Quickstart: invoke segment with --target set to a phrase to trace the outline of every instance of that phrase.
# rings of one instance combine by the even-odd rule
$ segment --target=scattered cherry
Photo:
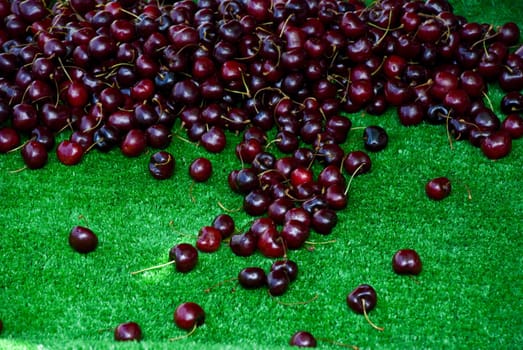
[[[118,341],[140,341],[142,338],[142,332],[141,328],[137,323],[133,322],[125,322],[127,323],[122,323],[117,326],[114,331],[114,339]]]
[[[70,231],[68,240],[71,247],[75,250],[80,253],[88,253],[93,251],[97,248],[98,242],[98,238],[91,229],[83,226],[75,226]]]
[[[289,343],[291,346],[306,347],[315,347],[317,346],[317,342],[315,338],[310,332],[304,331],[299,331],[295,333],[294,333],[291,338]]]
[[[170,178],[173,174],[175,166],[175,160],[173,156],[168,152],[164,151],[160,151],[155,153],[150,157],[149,166],[149,171],[152,176],[157,179],[161,180]]]
[[[189,174],[194,181],[200,182],[204,182],[208,180],[211,176],[212,172],[212,163],[206,158],[201,157],[194,160],[191,164],[189,168]]]
[[[192,330],[197,327],[203,324],[206,316],[204,311],[201,306],[196,303],[192,302],[184,302],[178,306],[174,312],[174,323],[180,328],[186,330]]]
[[[449,179],[445,177],[439,177],[431,180],[425,185],[425,191],[428,197],[435,200],[441,200],[449,196],[451,189],[451,183]]]
[[[393,257],[392,262],[392,266],[394,271],[399,274],[406,274],[417,275],[421,272],[422,268],[422,263],[420,258],[418,254],[415,250],[411,249],[401,249],[396,252]]]

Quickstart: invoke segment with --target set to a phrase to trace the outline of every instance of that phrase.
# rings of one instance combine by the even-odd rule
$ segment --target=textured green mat
[[[227,150],[218,155],[207,155],[203,149],[176,139],[169,148],[178,161],[175,178],[156,182],[147,172],[148,153],[136,159],[126,159],[117,150],[106,154],[91,152],[79,166],[67,167],[59,164],[54,153],[44,170],[9,173],[23,164],[17,154],[0,156],[0,317],[5,325],[0,337],[0,349],[51,348],[92,348],[283,349],[296,330],[308,330],[317,337],[369,349],[478,348],[511,349],[523,347],[523,252],[521,235],[523,231],[523,140],[514,141],[511,155],[495,162],[487,159],[469,144],[456,142],[450,148],[444,128],[425,125],[409,128],[401,127],[394,113],[375,118],[358,114],[350,116],[355,126],[375,124],[385,127],[391,140],[388,149],[372,155],[373,172],[355,179],[351,188],[349,208],[339,213],[340,222],[331,236],[311,235],[312,241],[336,240],[332,243],[291,252],[290,257],[299,263],[300,275],[285,295],[271,299],[264,290],[248,291],[228,282],[206,293],[204,289],[237,275],[240,268],[257,265],[268,269],[272,262],[258,254],[248,258],[235,257],[225,245],[215,254],[201,254],[197,268],[189,274],[175,273],[171,267],[131,277],[130,271],[165,262],[169,248],[178,242],[194,242],[198,229],[223,212],[218,202],[229,208],[238,208],[242,198],[229,192],[225,182],[228,171],[241,165],[231,154],[237,138],[230,135]],[[453,2],[456,12],[470,18],[496,24],[511,20],[522,25],[523,5],[510,1],[462,1]],[[207,312],[206,323],[189,338],[170,343],[167,339],[185,334],[171,322],[175,306],[184,301],[198,301]],[[369,314],[374,322],[385,329],[382,333],[371,328],[362,317],[347,309],[345,295],[360,283],[371,283],[378,293],[378,306]],[[394,251],[407,247],[417,249],[425,265],[422,273],[414,278],[393,274],[390,265]],[[96,251],[85,256],[72,252],[66,238],[72,225],[88,225],[97,233],[101,243]],[[132,320],[141,324],[145,338],[140,344],[118,344],[113,341],[112,329],[119,323]],[[422,188],[429,178],[448,175],[454,185],[451,196],[440,202],[428,201]],[[192,185],[186,171],[193,158],[206,155],[213,161],[214,175],[208,183]],[[348,151],[362,148],[360,131],[353,131],[343,148]],[[246,228],[252,219],[241,213],[232,213],[239,228]],[[490,95],[496,107],[501,96],[494,88]],[[341,348],[322,340],[320,348]]]

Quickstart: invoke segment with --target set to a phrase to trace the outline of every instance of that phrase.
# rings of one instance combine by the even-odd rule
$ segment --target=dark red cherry
[[[169,252],[169,261],[174,261],[176,270],[185,273],[190,271],[194,269],[198,262],[198,251],[193,245],[186,243],[180,243],[171,248]]]
[[[415,250],[411,249],[401,249],[396,252],[393,257],[392,262],[392,267],[395,272],[399,274],[407,274],[416,275],[420,273],[422,269],[422,263],[420,258],[418,254]]]
[[[365,152],[361,151],[353,151],[348,153],[343,162],[343,167],[348,174],[352,176],[353,175],[359,175],[370,171],[372,163],[370,158]]]
[[[347,303],[350,309],[359,314],[369,313],[368,312],[375,308],[377,301],[377,296],[376,292],[373,287],[367,284],[362,284],[357,287],[352,291],[351,291],[347,297]]]
[[[508,115],[503,121],[501,125],[501,130],[505,131],[509,134],[512,139],[517,139],[523,137],[523,117],[519,114],[512,113]]]
[[[62,164],[69,165],[73,165],[78,164],[81,160],[84,154],[84,148],[78,143],[73,141],[67,140],[62,140],[58,145],[56,151],[57,156],[59,160]]]
[[[216,228],[212,226],[205,226],[200,229],[196,243],[196,247],[202,252],[211,253],[209,252],[214,252],[218,250],[221,244],[222,238],[220,231]]]
[[[93,251],[97,248],[98,244],[98,238],[91,229],[81,226],[76,226],[71,229],[68,237],[69,245],[75,250],[80,253],[88,253]]]
[[[294,333],[291,338],[289,342],[290,346],[305,347],[315,347],[317,346],[317,342],[315,338],[311,333],[304,331],[299,331],[295,333]]]
[[[28,141],[24,146],[21,151],[22,159],[23,157],[24,162],[29,169],[38,169],[43,167],[47,163],[48,157],[48,152],[43,144],[36,141]]]
[[[168,152],[164,151],[160,151],[153,154],[150,159],[149,164],[149,171],[153,177],[160,180],[167,179],[171,177],[174,171],[175,165],[175,160],[173,156]]]
[[[286,271],[279,269],[270,271],[267,275],[267,284],[269,292],[272,296],[279,296],[283,294],[287,291],[290,284],[290,280]]]
[[[445,198],[450,194],[451,190],[451,183],[449,179],[445,177],[440,177],[430,180],[425,186],[425,191],[428,197],[435,200],[441,200]]]
[[[205,320],[205,312],[199,304],[192,302],[184,302],[177,307],[174,313],[174,323],[180,328],[186,330],[191,330],[203,324]]]
[[[369,126],[364,129],[363,137],[365,149],[372,152],[382,151],[388,144],[388,135],[384,128],[375,125],[373,126]]]
[[[10,127],[2,127],[4,128],[0,128],[0,153],[5,153],[17,147],[20,143],[20,137],[17,131],[14,129]]]
[[[142,338],[142,332],[141,328],[137,323],[133,322],[127,322],[118,325],[114,331],[114,339],[117,341],[140,341]]]
[[[256,251],[257,247],[257,237],[253,234],[249,232],[244,233],[232,235],[229,244],[231,250],[235,255],[240,256],[251,256]]]
[[[283,259],[281,260],[277,260],[272,263],[270,270],[272,271],[280,269],[286,272],[289,278],[290,282],[296,280],[298,273],[298,265],[292,260],[287,259]]]
[[[485,137],[481,142],[480,147],[483,153],[487,158],[492,159],[499,159],[504,157],[508,155],[512,148],[512,140],[509,133],[505,131],[497,131]]]
[[[200,157],[192,162],[189,168],[189,174],[192,179],[198,182],[205,182],[211,177],[212,173],[212,164],[210,160],[206,158]]]
[[[262,268],[256,267],[248,267],[241,270],[238,275],[238,280],[241,286],[247,289],[255,289],[263,287],[267,284],[267,277],[265,272]]]

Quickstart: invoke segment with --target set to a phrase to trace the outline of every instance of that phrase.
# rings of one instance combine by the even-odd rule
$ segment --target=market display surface
[[[523,49],[520,32],[523,4],[500,1],[376,1],[181,1],[177,2],[72,0],[47,4],[38,0],[0,1],[0,191],[3,204],[0,214],[0,349],[95,348],[278,349],[296,346],[363,349],[478,348],[513,349],[523,347],[523,253],[521,235],[523,228]]]

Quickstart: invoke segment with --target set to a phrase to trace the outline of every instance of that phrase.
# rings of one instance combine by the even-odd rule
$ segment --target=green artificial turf
[[[379,118],[358,113],[350,116],[354,126],[381,125],[389,132],[390,144],[384,151],[370,155],[374,164],[371,172],[353,179],[348,208],[339,213],[339,224],[330,236],[311,235],[310,240],[319,243],[288,254],[300,266],[299,276],[285,295],[273,298],[264,290],[244,290],[234,282],[219,283],[236,276],[246,265],[269,268],[272,261],[258,254],[247,258],[236,257],[224,244],[216,254],[201,254],[197,268],[188,274],[176,273],[171,267],[132,276],[129,272],[166,262],[168,250],[178,242],[194,243],[199,228],[210,224],[216,215],[241,206],[241,197],[230,192],[225,182],[229,171],[242,166],[232,154],[239,137],[228,134],[228,147],[222,154],[208,154],[201,148],[175,138],[168,150],[175,155],[177,166],[174,178],[158,182],[148,174],[147,165],[150,152],[135,159],[125,158],[117,149],[107,154],[93,151],[77,166],[67,167],[59,164],[53,152],[45,169],[10,173],[23,165],[18,154],[0,155],[0,317],[5,325],[0,337],[0,349],[65,349],[69,348],[122,349],[276,349],[285,348],[293,332],[306,329],[320,339],[320,348],[340,348],[335,342],[367,349],[433,349],[452,348],[475,349],[514,349],[523,347],[523,248],[523,140],[514,141],[511,155],[496,161],[489,160],[467,142],[448,142],[445,128],[426,125],[402,128],[393,111]],[[510,20],[522,25],[523,5],[510,1],[455,1],[455,11],[471,19],[499,25]],[[167,340],[185,334],[172,323],[172,314],[178,304],[187,301],[198,302],[207,312],[206,322],[191,337],[173,342]],[[370,283],[378,293],[378,306],[369,313],[372,321],[385,329],[381,332],[372,328],[363,317],[348,309],[345,300],[348,293],[359,284]],[[422,274],[414,277],[396,275],[390,267],[393,253],[400,248],[417,249],[424,263]],[[67,246],[68,231],[75,225],[88,226],[100,237],[97,251],[82,256]],[[115,343],[112,331],[119,322],[138,321],[144,332],[144,340],[138,344]],[[211,158],[215,170],[209,182],[193,184],[186,172],[191,161],[200,155]],[[451,196],[441,201],[428,200],[423,187],[430,178],[448,176],[454,185]],[[347,151],[362,149],[361,130],[353,130],[343,148]],[[247,228],[252,218],[241,212],[232,212],[239,230]],[[494,87],[488,92],[496,110],[502,94]]]

